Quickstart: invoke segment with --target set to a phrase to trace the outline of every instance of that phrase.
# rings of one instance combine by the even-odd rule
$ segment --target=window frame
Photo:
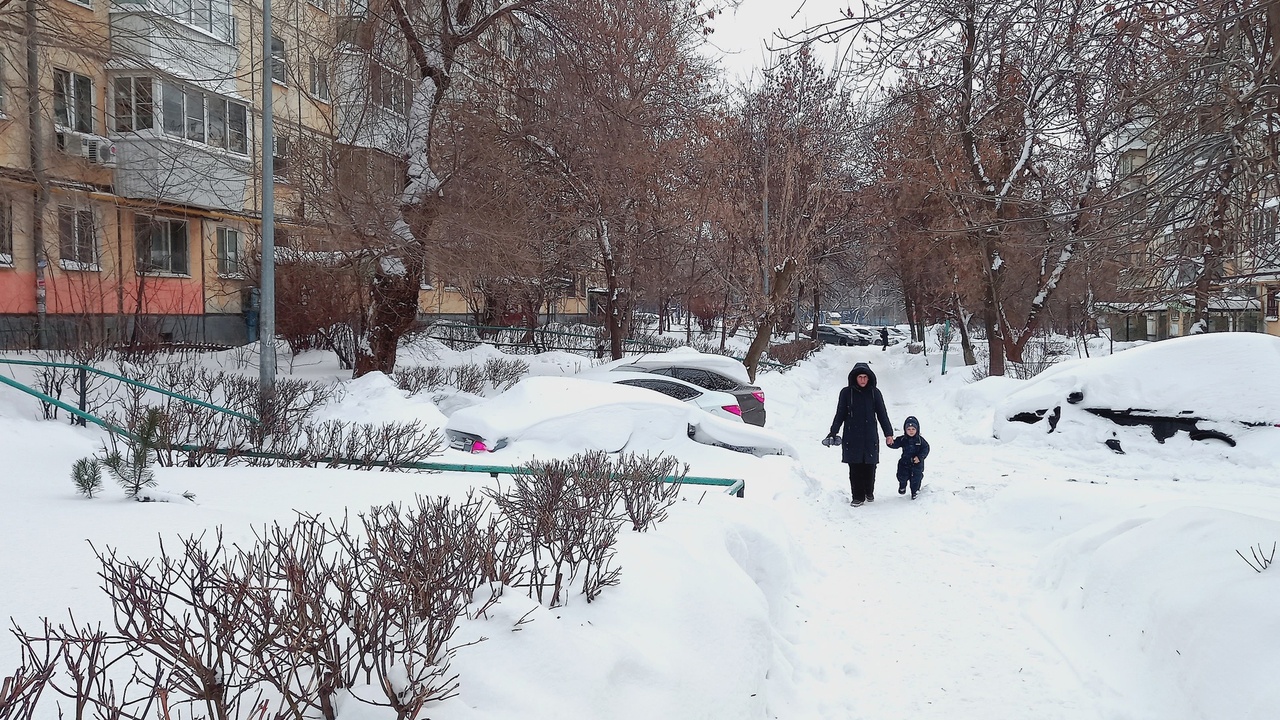
[[[372,58],[369,62],[369,78],[370,98],[375,106],[401,117],[408,117],[413,95],[412,81],[409,74],[395,69]]]
[[[229,44],[234,44],[236,40],[235,20],[230,0],[181,0],[176,2],[172,17],[182,24],[209,35]]]
[[[95,93],[93,78],[74,71],[54,67],[53,80],[54,86],[53,93],[54,125],[59,130],[93,134],[95,125],[94,108]],[[87,102],[83,97],[83,84],[88,86],[88,97]]]
[[[14,248],[13,244],[14,234],[13,230],[14,222],[14,206],[11,196],[6,193],[0,192],[0,267],[12,267],[14,263]]]
[[[92,207],[85,208],[61,204],[57,206],[58,228],[58,243],[59,265],[64,270],[100,272],[100,250],[97,235],[97,219]],[[86,232],[88,236],[89,259],[84,259],[81,255]],[[70,233],[64,232],[64,221],[70,218],[71,224]],[[67,251],[70,247],[76,257],[68,257]],[[71,239],[73,245],[69,246],[65,240]],[[84,221],[87,216],[87,230]]]
[[[327,102],[331,101],[331,91],[329,79],[329,63],[311,55],[309,68],[310,94],[313,98]]]
[[[215,235],[215,256],[217,265],[216,269],[218,276],[222,278],[243,279],[244,276],[240,268],[243,250],[243,233],[238,229],[226,226],[218,226]],[[234,250],[229,254],[223,251],[231,237],[234,236]]]
[[[184,218],[139,214],[134,214],[135,274],[142,275],[168,277],[190,277],[190,265],[191,261],[190,244],[191,237],[190,232],[191,222]],[[168,267],[160,267],[155,261],[155,231],[161,227],[165,228],[163,238],[167,244]],[[181,224],[183,237],[181,256],[183,264],[183,270],[174,270],[172,259],[179,254],[174,252],[173,227]],[[140,234],[143,227],[149,231],[146,236],[147,244],[146,250],[147,258],[144,263],[141,241],[145,238]]]
[[[248,106],[241,102],[168,79],[156,81],[156,87],[160,89],[160,102],[156,113],[155,93],[153,88],[152,103],[156,118],[154,124],[164,136],[196,143],[209,148],[248,157],[250,132]],[[190,99],[198,97],[201,105],[200,138],[192,138],[192,123],[196,118],[191,116]],[[210,127],[216,124],[210,121],[216,114],[213,108],[222,108],[221,119],[222,135],[220,144],[211,142]],[[170,92],[180,95],[176,108],[170,105]]]
[[[288,68],[287,47],[283,38],[274,34],[271,39],[270,68],[271,81],[287,87],[288,83]]]
[[[154,129],[156,124],[156,108],[155,99],[156,77],[148,75],[121,75],[111,78],[112,104],[112,127],[114,132],[135,132]],[[126,104],[128,113],[128,127],[123,127],[121,121],[122,117],[121,110]],[[121,81],[127,81],[127,98],[121,98]],[[145,102],[139,100],[139,88],[146,88],[147,97]],[[146,110],[139,110],[145,104]]]

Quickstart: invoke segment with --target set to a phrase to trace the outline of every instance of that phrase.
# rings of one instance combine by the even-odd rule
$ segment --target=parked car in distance
[[[736,397],[730,393],[710,390],[674,377],[640,371],[628,371],[623,367],[608,371],[589,371],[572,376],[582,379],[613,383],[652,390],[697,407],[711,414],[732,421],[743,422],[742,411]]]
[[[843,346],[863,346],[871,344],[870,337],[857,332],[855,328],[848,326],[819,325],[817,331],[817,339],[821,342]]]
[[[741,419],[750,425],[764,426],[766,421],[765,396],[762,389],[751,382],[745,367],[738,360],[725,356],[699,352],[688,348],[678,348],[665,353],[652,353],[612,362],[601,367],[610,371],[641,372],[674,378],[707,390],[731,394],[736,399],[741,411]]]
[[[647,389],[572,377],[535,376],[523,379],[506,392],[455,412],[446,422],[445,431],[450,448],[473,453],[491,453],[519,444],[537,453],[548,445],[611,452],[629,451],[642,452],[651,447],[666,452],[686,441],[759,456],[776,455],[798,456],[793,446],[777,433],[707,413],[693,405]]]

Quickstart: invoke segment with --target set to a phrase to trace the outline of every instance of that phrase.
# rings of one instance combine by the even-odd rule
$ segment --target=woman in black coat
[[[848,385],[840,391],[836,413],[828,437],[836,437],[843,424],[842,461],[848,464],[852,497],[851,505],[857,506],[874,500],[875,471],[879,456],[880,436],[887,446],[893,442],[893,432],[883,398],[876,386],[876,376],[867,363],[856,363],[848,377]],[[877,421],[883,431],[882,435],[876,436]]]

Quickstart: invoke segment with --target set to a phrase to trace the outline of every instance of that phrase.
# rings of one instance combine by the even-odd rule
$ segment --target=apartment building
[[[1272,320],[1275,303],[1266,306],[1269,290],[1264,281],[1269,277],[1263,266],[1263,218],[1273,217],[1270,232],[1274,242],[1274,210],[1266,210],[1260,202],[1253,212],[1237,209],[1230,222],[1227,242],[1223,243],[1219,272],[1207,299],[1208,327],[1194,328],[1194,287],[1199,271],[1196,261],[1199,247],[1189,219],[1195,212],[1186,207],[1188,202],[1151,197],[1157,188],[1169,185],[1171,179],[1158,177],[1158,173],[1177,173],[1183,170],[1165,161],[1159,169],[1148,164],[1154,149],[1145,133],[1127,137],[1118,149],[1116,173],[1124,193],[1115,210],[1129,238],[1128,246],[1120,247],[1116,288],[1111,296],[1095,304],[1102,322],[1117,340],[1158,340],[1205,331],[1244,331],[1280,334],[1280,324]],[[1238,204],[1247,209],[1249,201]]]
[[[346,257],[370,237],[390,232],[403,179],[403,158],[416,75],[390,16],[365,0],[275,0],[271,39],[264,44],[261,4],[250,0],[46,0],[32,16],[20,1],[0,7],[0,348],[59,346],[83,340],[86,333],[107,342],[168,341],[239,344],[253,337],[261,219],[261,102],[265,67],[273,94],[276,245],[282,249],[280,273],[288,277],[291,258]],[[419,305],[424,314],[465,314],[476,302],[446,280],[447,269],[437,268],[438,278],[424,278]],[[307,291],[333,294],[336,284]],[[578,308],[562,300],[561,312]]]

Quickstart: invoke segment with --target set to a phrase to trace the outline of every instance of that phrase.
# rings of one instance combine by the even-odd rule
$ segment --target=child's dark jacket
[[[913,437],[904,434],[896,437],[891,447],[903,450],[902,455],[898,462],[897,476],[900,481],[923,478],[924,462],[930,451],[930,445],[919,431],[919,424],[915,417],[909,417],[903,425],[915,425],[918,433]],[[919,458],[919,463],[913,462],[915,458]]]

